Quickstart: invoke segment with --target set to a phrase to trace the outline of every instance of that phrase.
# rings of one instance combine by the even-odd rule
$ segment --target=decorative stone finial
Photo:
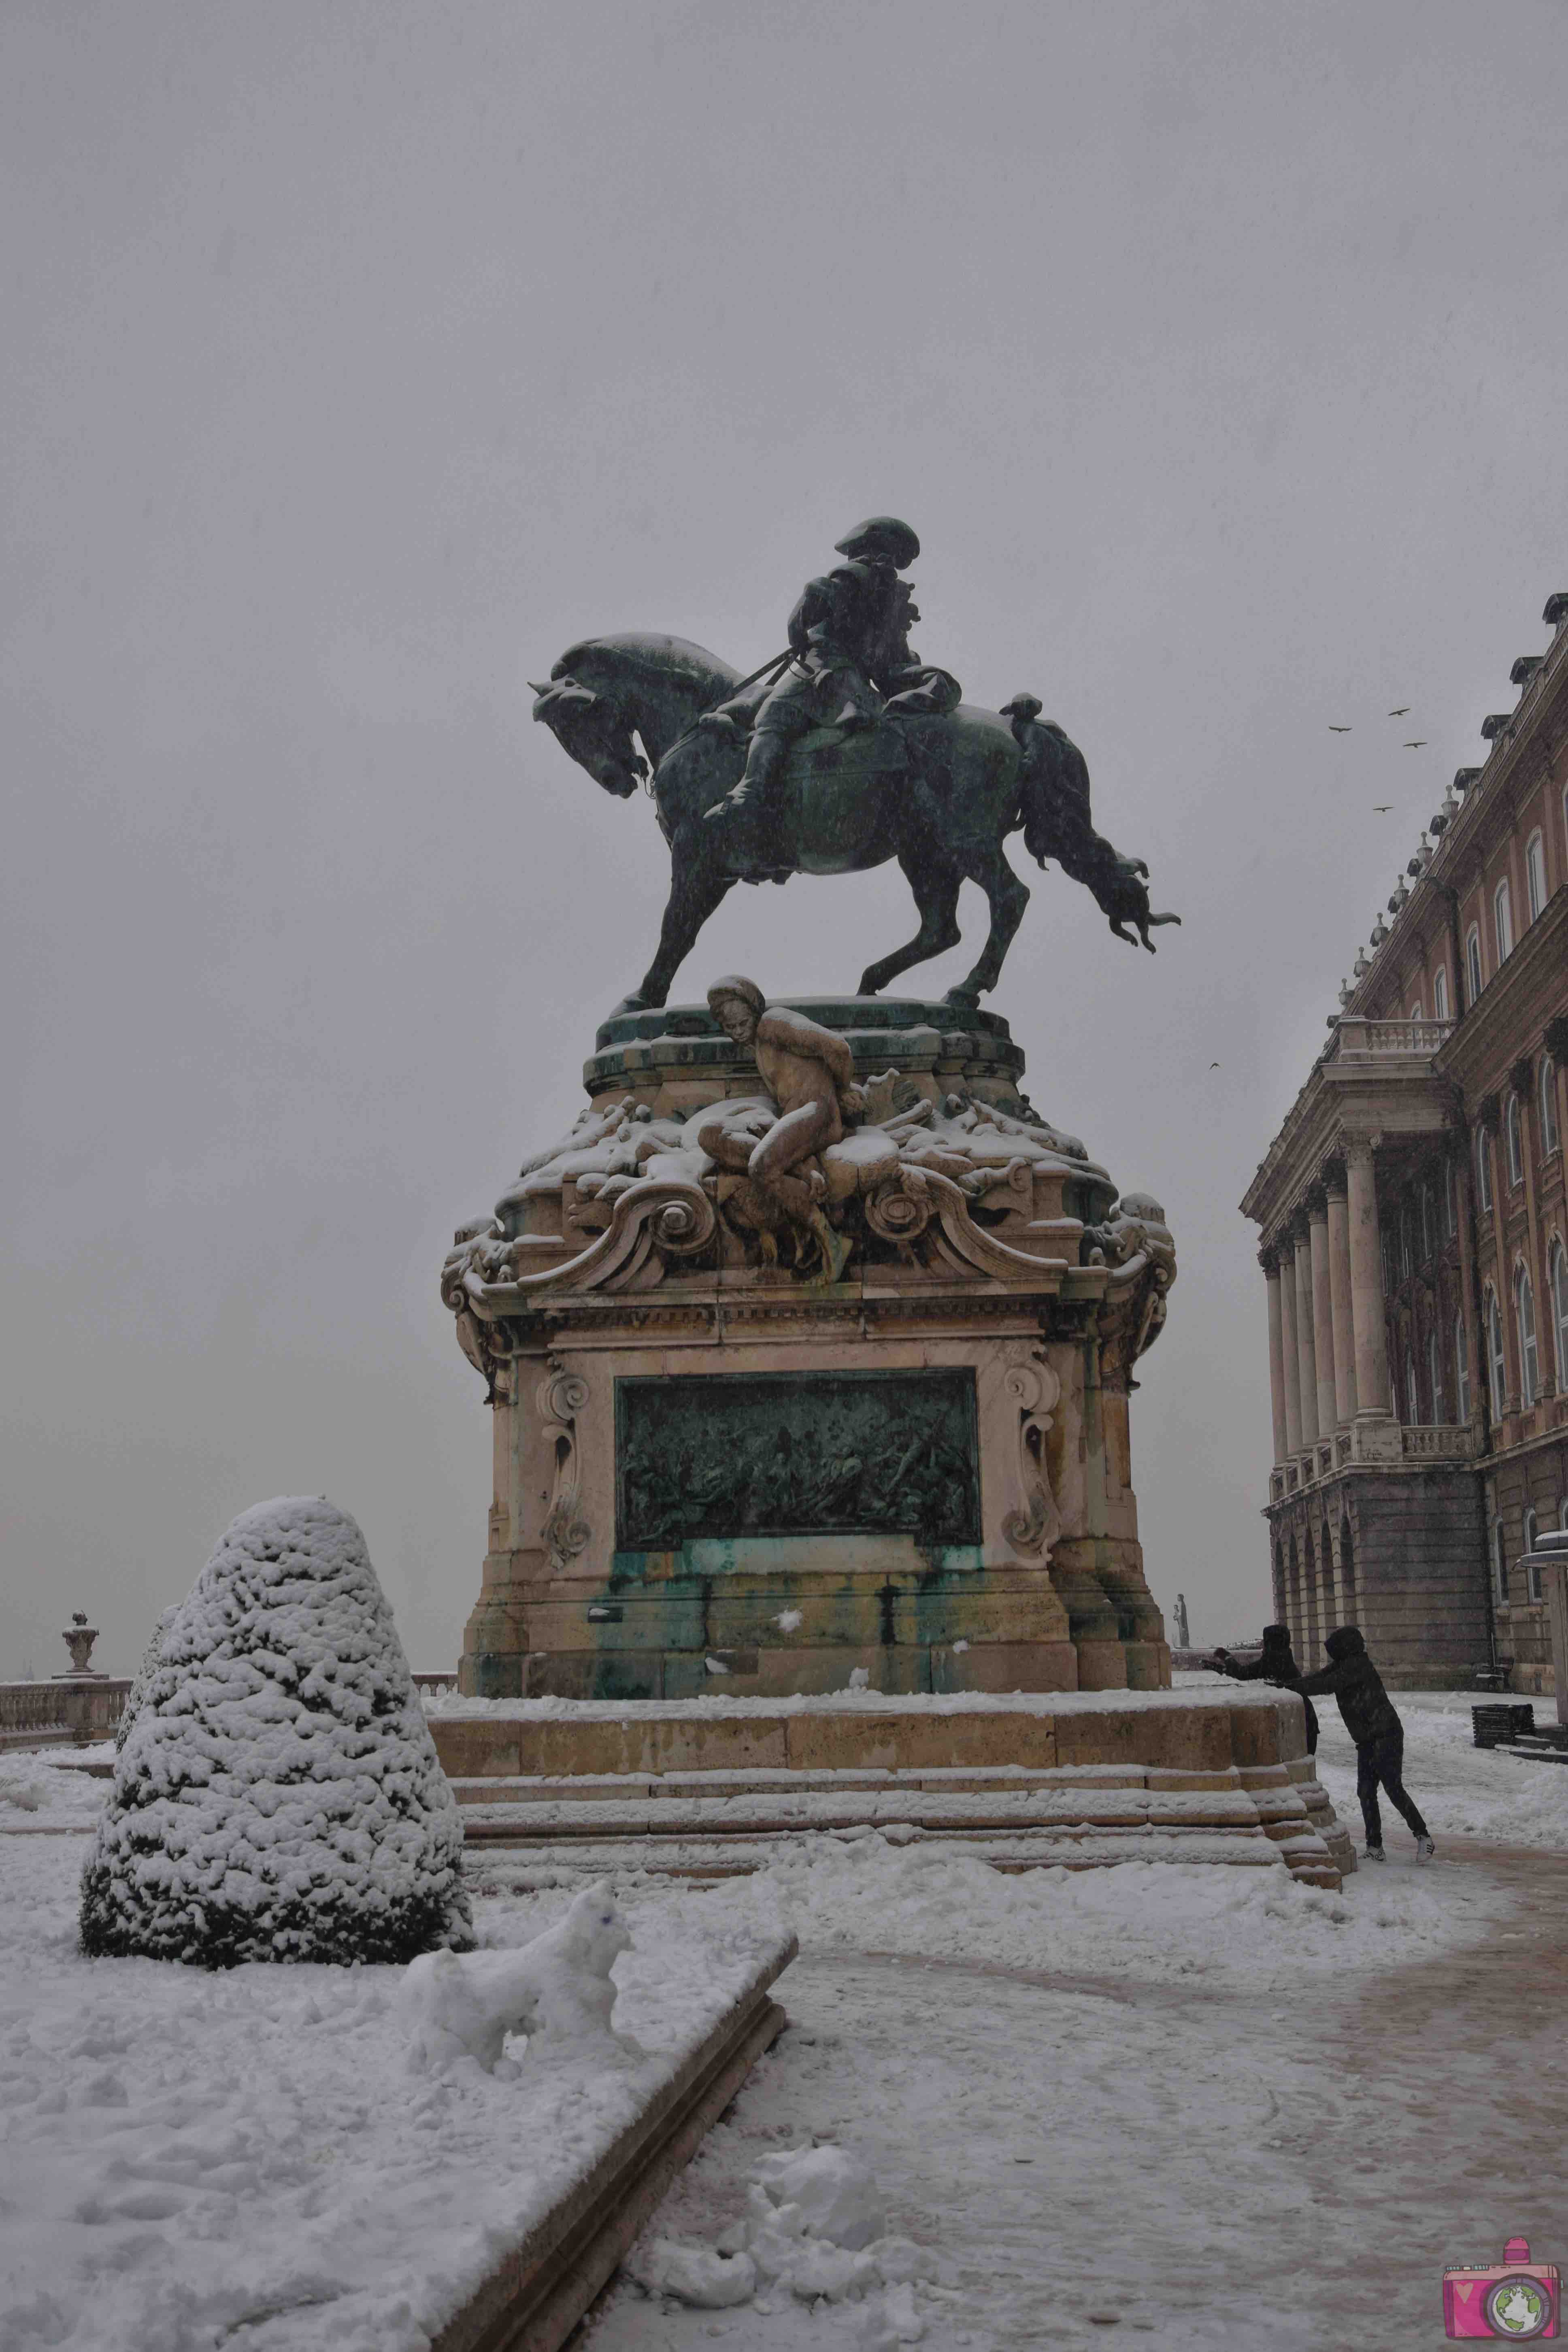
[[[1512,665],[1510,675],[1510,682],[1521,689],[1541,667],[1544,657],[1538,654],[1529,654],[1519,656]]]
[[[1512,714],[1493,713],[1488,715],[1482,723],[1480,732],[1483,739],[1494,744],[1500,738],[1504,738],[1511,732]]]
[[[71,1628],[64,1632],[61,1637],[66,1643],[71,1659],[70,1675],[84,1675],[95,1674],[99,1671],[91,1668],[89,1663],[92,1647],[98,1637],[98,1630],[89,1626],[86,1615],[79,1612],[73,1612]]]

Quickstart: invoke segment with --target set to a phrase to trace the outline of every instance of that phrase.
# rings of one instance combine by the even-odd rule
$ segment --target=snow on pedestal
[[[216,1967],[246,1961],[406,1961],[423,1950],[471,1944],[470,1916],[461,1883],[461,1822],[435,1751],[391,1614],[355,1521],[321,1497],[259,1504],[233,1521],[186,1601],[160,1632],[158,1655],[118,1757],[113,1789],[82,1878],[81,1947],[89,1956],[142,1956]]]

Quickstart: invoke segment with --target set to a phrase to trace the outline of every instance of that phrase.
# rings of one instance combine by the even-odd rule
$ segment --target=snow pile
[[[617,2045],[610,2022],[616,1991],[611,1974],[616,1959],[631,1946],[631,1936],[605,1880],[578,1895],[563,1919],[521,1948],[458,1955],[448,1948],[421,1955],[411,1961],[399,1993],[399,2009],[410,2036],[409,2072],[447,2072],[467,2061],[487,2073],[516,2078],[519,2069],[505,2054],[508,2035],[520,2034],[565,2043],[603,2064],[606,2046],[642,2055],[635,2044]]]
[[[96,1822],[108,1791],[107,1781],[83,1769],[89,1759],[110,1753],[106,1742],[100,1748],[82,1749],[61,1748],[0,1756],[0,1830],[82,1829]]]
[[[472,1941],[461,1875],[462,1826],[357,1524],[322,1498],[290,1498],[260,1505],[237,1517],[161,1638],[158,1657],[122,1748],[82,1883],[79,1932],[88,1956],[137,1956],[226,1967],[245,1960],[403,1961],[435,1946]]]
[[[864,2162],[837,2144],[804,2147],[765,2156],[754,2164],[748,2180],[745,2220],[721,2233],[714,2249],[662,2237],[643,2241],[626,2263],[628,2273],[647,2291],[700,2307],[724,2308],[772,2292],[786,2292],[804,2302],[838,2304],[875,2295],[858,2340],[877,2352],[884,2346],[921,2341],[926,2326],[916,2307],[914,2284],[936,2274],[934,2259],[906,2238],[886,2235],[886,2212],[875,2179]]]
[[[47,1800],[48,1790],[42,1775],[30,1768],[31,1759],[25,1764],[0,1762],[0,1807],[27,1811],[37,1811]]]

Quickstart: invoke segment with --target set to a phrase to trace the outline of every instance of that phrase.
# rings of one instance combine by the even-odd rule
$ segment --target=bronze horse
[[[1150,927],[1180,919],[1151,912],[1142,863],[1121,857],[1089,824],[1089,774],[1081,755],[1059,730],[1033,722],[1038,706],[1020,697],[1015,719],[963,703],[945,715],[887,717],[870,734],[847,738],[826,727],[806,736],[792,751],[776,833],[777,877],[861,871],[896,858],[910,886],[921,919],[915,938],[865,970],[858,992],[874,995],[899,974],[959,943],[956,905],[963,880],[973,879],[988,898],[991,928],[978,963],[945,1001],[972,1009],[994,987],[1030,895],[1004,854],[1006,836],[1022,827],[1026,849],[1043,866],[1049,856],[1090,888],[1117,935],[1133,944],[1129,921],[1151,952]],[[588,639],[568,649],[536,692],[533,715],[607,792],[629,798],[649,776],[659,824],[671,851],[672,877],[657,956],[639,986],[616,1011],[662,1007],[679,965],[738,877],[728,867],[722,830],[703,821],[740,778],[745,741],[698,725],[704,712],[736,697],[741,675],[698,645],[658,634],[625,634]]]

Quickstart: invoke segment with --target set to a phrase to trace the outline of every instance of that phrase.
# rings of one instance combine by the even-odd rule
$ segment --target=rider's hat
[[[878,515],[861,522],[836,544],[837,551],[850,558],[879,558],[890,561],[896,569],[903,570],[919,559],[920,542],[914,530],[896,518]]]

